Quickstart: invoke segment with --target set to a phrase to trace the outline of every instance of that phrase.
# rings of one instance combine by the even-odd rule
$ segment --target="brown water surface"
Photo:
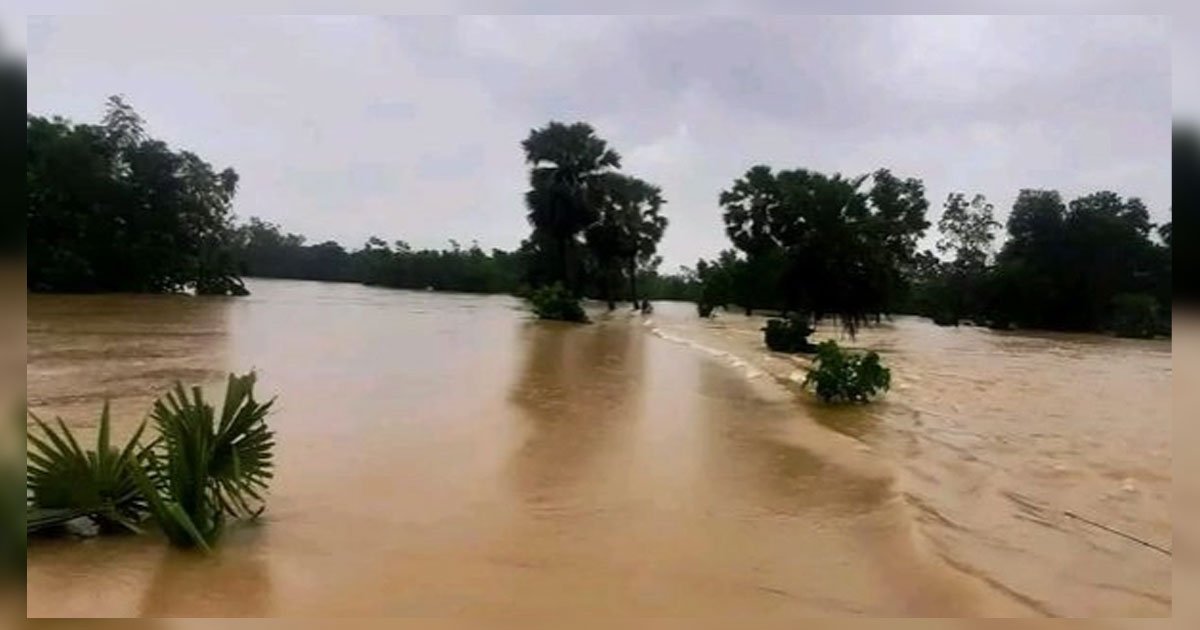
[[[1169,444],[1169,407],[1154,398],[1169,379],[1169,346],[1089,338],[1084,341],[936,329],[920,322],[902,322],[860,336],[897,365],[897,389],[879,406],[829,412],[779,384],[793,368],[789,360],[755,350],[752,319],[730,317],[703,325],[670,304],[649,320],[620,311],[587,327],[530,321],[515,298],[394,291],[352,285],[259,280],[244,299],[116,296],[29,296],[28,393],[31,409],[89,431],[105,396],[126,433],[173,378],[208,384],[215,395],[225,371],[257,368],[263,393],[277,393],[277,474],[268,509],[260,523],[232,528],[212,557],[174,551],[154,536],[34,541],[28,555],[28,611],[31,616],[335,616],[591,614],[606,615],[895,615],[1166,614],[1170,608],[1170,562],[1054,516],[1065,505],[1150,538],[1170,540],[1170,525],[1158,494],[1169,491],[1169,456],[1158,453],[1164,429]]]

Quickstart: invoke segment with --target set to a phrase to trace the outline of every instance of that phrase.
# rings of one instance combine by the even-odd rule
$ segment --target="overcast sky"
[[[121,93],[146,118],[149,133],[242,175],[234,210],[240,217],[259,216],[316,240],[332,239],[356,247],[372,234],[422,247],[476,239],[485,247],[514,248],[528,232],[522,198],[527,182],[520,139],[549,120],[587,121],[624,156],[624,171],[662,186],[671,223],[660,247],[669,271],[726,247],[716,195],[754,163],[857,174],[883,167],[925,180],[933,223],[948,192],[984,193],[1005,216],[1019,188],[1057,188],[1068,198],[1103,188],[1145,199],[1157,221],[1165,220],[1170,202],[1171,49],[1166,19],[1153,17],[579,17],[345,17],[31,17],[26,39],[29,111],[96,122],[108,94]]]

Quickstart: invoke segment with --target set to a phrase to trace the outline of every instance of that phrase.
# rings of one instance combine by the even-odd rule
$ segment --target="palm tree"
[[[531,130],[529,137],[521,143],[526,155],[526,162],[531,165],[529,190],[526,194],[529,221],[535,232],[547,235],[554,245],[557,262],[557,278],[573,291],[577,290],[575,275],[571,271],[570,255],[578,234],[598,220],[605,196],[605,183],[610,172],[620,167],[620,156],[598,137],[590,125],[580,122],[569,125],[557,122],[551,122],[543,128]]]
[[[636,308],[638,304],[637,275],[639,271],[657,266],[657,246],[669,221],[658,212],[665,201],[662,197],[660,188],[634,177],[619,176],[611,186],[615,189],[614,199],[623,229],[623,239],[620,255],[630,281],[630,298]]]

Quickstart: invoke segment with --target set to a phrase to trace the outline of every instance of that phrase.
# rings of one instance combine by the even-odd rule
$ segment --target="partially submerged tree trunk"
[[[571,291],[573,288],[570,278],[571,274],[569,269],[567,251],[567,238],[561,237],[557,238],[558,244],[558,252],[560,277],[565,288]]]
[[[636,263],[634,263],[629,265],[629,269],[631,293],[630,300],[634,309],[639,308],[638,294],[637,290],[636,273]]]

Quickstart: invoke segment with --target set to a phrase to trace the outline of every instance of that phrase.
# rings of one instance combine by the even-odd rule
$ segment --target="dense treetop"
[[[73,124],[60,118],[27,117],[27,176],[28,284],[35,290],[81,292],[102,291],[159,292],[192,289],[199,293],[242,293],[229,246],[232,229],[232,204],[239,176],[230,168],[219,171],[190,151],[176,151],[145,133],[142,119],[118,96],[108,100],[106,115],[100,125]]]

